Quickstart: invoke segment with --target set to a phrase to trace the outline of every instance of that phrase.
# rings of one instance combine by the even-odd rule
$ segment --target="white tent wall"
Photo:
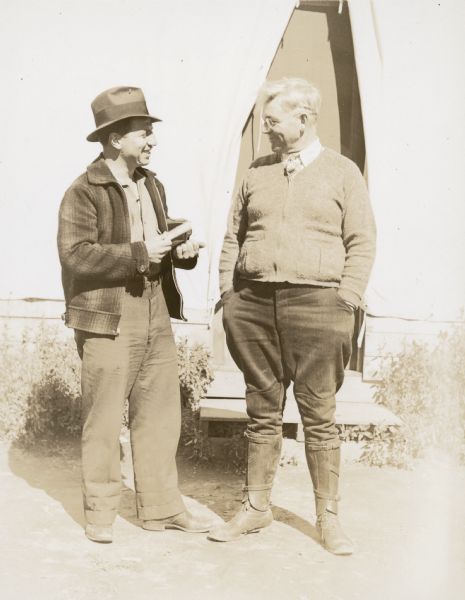
[[[89,103],[103,89],[116,85],[138,85],[144,89],[150,111],[164,120],[156,128],[159,143],[152,166],[166,186],[171,215],[192,219],[196,236],[209,244],[194,272],[179,274],[189,316],[208,321],[208,311],[217,298],[217,279],[210,266],[216,264],[232,192],[242,130],[294,6],[294,0],[178,0],[98,0],[37,0],[6,0],[2,2],[0,47],[3,82],[1,108],[2,146],[0,160],[0,173],[2,182],[0,235],[2,270],[0,299],[25,297],[62,298],[55,241],[58,205],[67,186],[100,152],[98,145],[85,142],[85,136],[94,128]]]
[[[465,54],[463,46],[463,24],[465,20],[465,4],[459,0],[435,2],[428,0],[350,0],[349,4],[364,122],[369,184],[379,231],[378,253],[367,296],[369,313],[375,316],[442,322],[458,320],[465,303],[464,257],[465,253],[465,170],[462,165],[465,154],[465,86],[462,74],[465,70]]]
[[[364,124],[369,186],[378,226],[378,252],[367,294],[368,312],[364,352],[363,375],[368,380],[379,378],[379,368],[384,356],[401,351],[405,343],[414,340],[434,345],[440,332],[447,331],[464,318],[465,294],[464,258],[465,254],[465,171],[463,167],[465,152],[465,86],[462,74],[465,70],[465,54],[463,44],[463,24],[465,20],[465,4],[459,0],[435,2],[428,0],[349,0],[349,4]]]

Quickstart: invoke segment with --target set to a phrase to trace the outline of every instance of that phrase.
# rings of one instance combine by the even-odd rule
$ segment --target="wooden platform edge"
[[[341,402],[336,405],[336,424],[353,426],[360,425],[401,425],[401,420],[384,406],[378,404],[354,403],[347,403]],[[215,398],[202,399],[200,406],[200,421],[205,422],[246,422],[248,418],[246,412],[245,399]],[[295,403],[288,403],[285,408],[282,421],[287,424],[301,424],[300,415]]]

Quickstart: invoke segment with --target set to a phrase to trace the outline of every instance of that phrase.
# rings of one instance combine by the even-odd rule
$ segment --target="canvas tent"
[[[3,85],[1,118],[3,138],[0,161],[2,194],[0,299],[62,298],[55,245],[56,213],[64,190],[99,151],[84,139],[93,126],[89,105],[92,98],[106,87],[123,84],[139,85],[145,90],[150,110],[164,120],[157,128],[158,144],[152,166],[166,186],[171,215],[191,218],[196,235],[208,243],[195,272],[179,274],[189,317],[197,322],[210,323],[218,297],[217,263],[240,156],[242,133],[249,118],[257,92],[269,72],[286,29],[298,11],[309,10],[316,19],[318,10],[349,11],[362,114],[367,176],[379,232],[378,255],[367,294],[368,312],[373,322],[443,323],[458,320],[465,295],[462,263],[465,247],[463,231],[465,177],[461,162],[465,154],[464,85],[459,76],[465,65],[461,28],[465,15],[465,6],[458,0],[435,2],[428,0],[351,0],[347,3],[304,1],[298,9],[294,0],[199,0],[195,2],[156,0],[46,1],[8,0],[2,3],[1,38]],[[124,53],[115,53],[115,32],[124,35]],[[327,113],[323,103],[322,122],[338,115]],[[307,55],[306,63],[318,62],[318,55]]]

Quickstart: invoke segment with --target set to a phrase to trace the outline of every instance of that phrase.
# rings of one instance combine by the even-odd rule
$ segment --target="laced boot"
[[[352,542],[342,529],[337,516],[339,472],[340,460],[340,448],[312,450],[306,445],[306,457],[314,488],[316,512],[317,517],[316,526],[323,546],[330,552],[337,555],[349,555],[353,553],[354,547]]]
[[[258,532],[272,523],[273,517],[270,506],[271,489],[281,452],[282,437],[278,435],[274,436],[248,436],[247,476],[241,510],[228,522],[212,529],[207,537],[211,540],[225,542],[238,539],[241,535]]]
[[[339,521],[338,516],[327,508],[327,509],[317,516],[316,527],[319,534],[323,546],[330,552],[336,555],[351,555],[354,551],[354,546],[351,540],[343,531]]]
[[[255,533],[268,526],[273,522],[273,516],[271,510],[268,508],[264,510],[255,509],[250,503],[245,492],[241,510],[228,522],[213,528],[209,533],[207,538],[214,541],[227,542],[235,540],[244,534]],[[262,490],[265,493],[269,490]]]

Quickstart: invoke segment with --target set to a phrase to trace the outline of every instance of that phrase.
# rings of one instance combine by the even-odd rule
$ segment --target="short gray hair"
[[[261,87],[258,97],[257,103],[262,107],[269,102],[279,97],[285,107],[291,110],[299,108],[309,112],[316,119],[319,113],[321,105],[321,95],[319,89],[313,84],[302,78],[287,78],[285,77],[278,80],[268,81]]]

